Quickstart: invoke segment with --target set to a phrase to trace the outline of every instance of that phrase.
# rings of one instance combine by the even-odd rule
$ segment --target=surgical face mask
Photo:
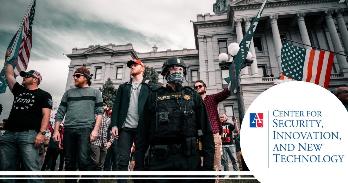
[[[167,82],[170,83],[182,84],[185,78],[183,73],[179,72],[176,72],[168,74],[168,76],[166,78]]]

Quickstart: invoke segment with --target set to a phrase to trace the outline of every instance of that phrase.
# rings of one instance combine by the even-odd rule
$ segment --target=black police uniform
[[[135,170],[166,171],[180,171],[213,170],[214,148],[213,138],[211,129],[204,104],[201,98],[196,91],[189,87],[184,87],[178,86],[175,91],[168,85],[165,87],[160,87],[153,90],[147,100],[144,111],[144,122],[138,125],[139,135],[136,141],[135,161],[136,160]],[[202,144],[202,150],[200,155],[198,144],[200,140]],[[200,156],[203,156],[203,167],[201,167],[201,161]]]

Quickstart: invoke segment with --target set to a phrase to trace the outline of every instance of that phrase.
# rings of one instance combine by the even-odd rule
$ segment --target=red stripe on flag
[[[25,55],[29,58],[30,56],[30,48],[28,48],[28,46],[26,42],[27,41],[26,39],[24,46]]]
[[[326,73],[325,77],[324,86],[326,88],[328,88],[330,80],[331,73],[334,60],[334,54],[331,52],[330,52],[327,65]]]
[[[26,58],[25,54],[24,56],[23,53],[23,49],[21,49],[18,55],[18,60],[19,58],[18,63],[18,64],[22,63],[22,65],[24,68],[23,67],[24,71],[27,67],[25,62]]]
[[[31,44],[32,46],[32,38],[30,35],[28,39],[27,37],[26,43],[29,51],[29,55],[30,55],[30,51],[32,47]]]
[[[18,71],[18,75],[20,73],[21,69],[19,66],[19,64],[16,65],[16,70]]]
[[[316,73],[315,80],[315,84],[319,84],[319,82],[321,75],[321,71],[323,66],[323,62],[325,53],[325,51],[320,51],[319,56],[318,64],[316,70],[317,70]]]
[[[18,56],[17,61],[16,68],[18,72],[24,71],[27,69],[30,56],[31,42],[31,36],[29,33],[29,15],[26,15],[24,18],[23,26],[22,33],[23,31],[22,37],[22,41],[18,52]],[[28,43],[29,40],[29,45]]]
[[[306,82],[310,82],[310,81],[312,77],[312,71],[313,63],[315,52],[314,48],[313,50],[312,48],[310,51],[310,54],[308,62],[307,73]]]
[[[27,65],[25,59],[26,58],[24,58],[22,53],[20,53],[19,56],[19,62],[22,63],[23,66],[26,71]],[[18,62],[18,64],[19,64],[19,63]]]

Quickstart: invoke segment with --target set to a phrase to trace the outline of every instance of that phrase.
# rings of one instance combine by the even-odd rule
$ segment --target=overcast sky
[[[196,21],[197,14],[212,13],[214,0],[37,0],[36,10],[33,27],[33,45],[28,69],[34,69],[40,71],[43,77],[41,88],[51,93],[55,100],[59,100],[64,93],[70,60],[63,53],[71,53],[72,47],[82,48],[97,44],[101,45],[110,43],[119,44],[123,44],[132,43],[135,50],[139,52],[146,52],[151,50],[154,43],[159,47],[159,51],[169,49],[195,48],[193,30],[193,26],[190,20]],[[12,37],[18,28],[31,0],[0,0],[0,59],[0,67],[3,68],[5,51]],[[5,113],[8,113],[11,104],[13,99],[11,94],[7,90],[7,94],[0,94],[0,103],[5,105]],[[21,77],[16,79],[21,82]]]

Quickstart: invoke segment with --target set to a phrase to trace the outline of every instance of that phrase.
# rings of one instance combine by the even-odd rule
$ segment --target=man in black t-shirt
[[[234,135],[234,131],[238,131],[238,127],[235,122],[235,119],[232,119],[232,123],[228,121],[228,118],[226,114],[223,114],[219,116],[222,127],[222,136],[221,134],[223,151],[222,160],[222,164],[224,168],[224,171],[229,171],[229,160],[231,161],[233,169],[233,171],[238,171],[239,169],[236,153],[236,149]]]
[[[19,73],[23,78],[22,86],[16,81],[14,75],[14,70],[12,65],[8,64],[6,67],[6,76],[9,87],[14,96],[13,105],[7,122],[6,122],[4,127],[5,131],[0,137],[0,170],[12,171],[16,170],[16,161],[20,158],[25,171],[36,171],[40,170],[39,163],[39,147],[44,142],[46,130],[48,126],[52,104],[52,96],[47,92],[38,88],[42,78],[39,72],[32,70],[25,72],[23,71]],[[42,182],[32,179],[28,179],[32,182]]]

